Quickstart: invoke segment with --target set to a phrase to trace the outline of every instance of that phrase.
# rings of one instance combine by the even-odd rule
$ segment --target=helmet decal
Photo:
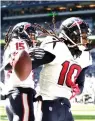
[[[75,21],[70,27],[73,27],[77,25],[78,23],[79,25],[82,24],[83,21],[79,20]],[[76,25],[76,23],[77,23],[77,24]]]
[[[29,23],[25,25],[24,27],[25,31],[27,28],[31,26],[31,24]]]
[[[17,24],[13,27],[12,31],[12,35],[16,35],[16,37],[20,39],[24,39],[30,47],[31,45],[32,47],[33,42],[32,44],[32,36],[30,35],[32,32],[35,37],[36,32],[34,28],[31,23],[27,22],[21,22]]]

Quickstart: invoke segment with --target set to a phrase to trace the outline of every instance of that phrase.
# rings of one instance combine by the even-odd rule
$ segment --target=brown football
[[[31,59],[29,55],[26,51],[23,51],[23,52],[20,57],[18,61],[17,59],[17,63],[16,61],[14,68],[17,75],[21,81],[25,80],[29,75],[32,69],[32,64]]]

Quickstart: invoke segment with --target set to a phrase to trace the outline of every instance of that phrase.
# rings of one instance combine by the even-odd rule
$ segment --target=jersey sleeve
[[[54,55],[55,57],[55,59],[49,64],[54,64],[57,63],[55,64],[62,63],[66,60],[70,59],[71,58],[71,54],[69,50],[65,44],[65,43],[58,40],[54,37],[50,36],[48,36],[48,38],[47,36],[43,42],[42,41],[41,48],[42,48],[46,51]]]
[[[51,36],[47,36],[43,41],[40,46],[40,48],[44,49],[44,50],[53,54],[54,54],[53,49],[53,37]]]

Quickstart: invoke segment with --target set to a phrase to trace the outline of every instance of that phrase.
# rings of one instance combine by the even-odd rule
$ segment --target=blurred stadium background
[[[49,22],[47,23],[57,32],[58,32],[60,23],[65,19],[73,16],[80,17],[86,21],[89,25],[92,31],[92,34],[95,35],[95,5],[95,0],[77,0],[79,1],[73,0],[74,1],[70,0],[58,1],[57,0],[53,1],[41,1],[43,0],[35,1],[26,1],[22,0],[16,1],[18,0],[11,1],[7,1],[1,0],[1,30],[0,51],[1,61],[0,63],[2,63],[2,58],[4,47],[5,41],[4,43],[4,39],[7,29],[8,31],[9,26],[12,26],[19,22],[26,21],[33,23],[38,23],[42,25],[43,26],[45,26],[45,22]],[[90,51],[92,55],[93,60],[93,64],[87,71],[85,77],[86,81],[85,82],[85,87],[82,95],[76,97],[72,102],[74,105],[72,110],[73,110],[76,121],[80,121],[82,118],[82,121],[95,121],[95,49],[94,49]],[[4,109],[1,105],[0,109],[1,113],[0,114],[1,116],[0,121],[4,121],[7,120],[5,114]],[[38,35],[40,37],[36,39],[41,41],[43,41],[44,35],[38,31]],[[40,70],[40,68],[35,71],[35,79],[39,80],[38,74]],[[1,73],[1,79],[2,83],[4,80],[4,76],[2,71]],[[81,115],[80,111],[84,113],[84,116],[78,116],[79,113]],[[76,103],[80,104],[79,105],[77,108]],[[55,21],[53,18],[53,15],[55,17]],[[1,66],[3,64],[0,64],[0,68]],[[95,39],[95,37],[94,35],[94,38],[91,39]],[[2,105],[2,101],[0,104]],[[55,24],[52,23],[54,22]],[[81,102],[81,107],[80,105]],[[88,105],[91,104],[90,106]]]

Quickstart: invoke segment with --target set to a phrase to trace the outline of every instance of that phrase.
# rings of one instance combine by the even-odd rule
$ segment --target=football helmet
[[[77,45],[78,47],[78,45],[82,45],[86,46],[87,43],[89,43],[87,40],[88,35],[92,34],[91,33],[91,31],[88,25],[85,21],[78,17],[71,17],[63,21],[60,27],[59,37],[65,39],[66,40],[68,41],[66,41],[68,46],[73,47]]]
[[[15,36],[16,36],[21,39],[25,39],[25,40],[28,44],[30,47],[33,43],[33,41],[32,41],[35,37],[36,33],[35,29],[32,25],[31,23],[26,22],[22,22],[17,24],[13,27],[12,31],[12,35]],[[33,38],[32,39],[32,37],[33,37]]]

